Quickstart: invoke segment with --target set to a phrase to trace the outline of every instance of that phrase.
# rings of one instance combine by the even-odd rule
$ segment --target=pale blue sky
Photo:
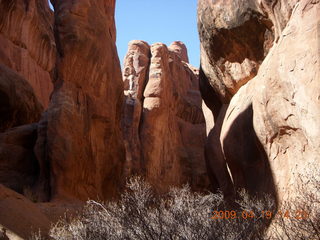
[[[127,50],[128,42],[132,40],[143,40],[151,44],[157,42],[161,42],[169,45],[174,41],[181,41],[185,43],[188,49],[189,60],[192,65],[199,67],[200,62],[199,58],[200,50],[197,28],[197,0],[116,0],[116,15],[117,37],[117,44],[120,61],[122,62]]]
[[[199,61],[200,49],[197,28],[197,0],[116,0],[116,16],[117,38],[117,44],[118,52],[121,63],[122,63],[127,51],[128,42],[132,40],[143,40],[151,44],[157,42],[161,42],[169,45],[174,41],[181,41],[185,43],[188,49],[189,60],[192,65],[199,68],[200,59]]]

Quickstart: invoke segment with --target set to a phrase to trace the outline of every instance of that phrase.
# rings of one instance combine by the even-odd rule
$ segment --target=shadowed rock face
[[[213,152],[207,156],[207,161],[213,166],[228,164],[232,176],[233,184],[236,188],[244,187],[253,192],[276,192],[279,200],[288,199],[294,196],[297,186],[298,175],[307,172],[312,175],[317,173],[310,166],[319,166],[319,141],[315,141],[319,134],[319,97],[320,93],[319,84],[319,31],[318,26],[320,5],[319,1],[310,1],[306,0],[294,1],[212,1],[199,0],[198,12],[199,16],[199,27],[202,49],[200,83],[202,94],[209,108],[213,111],[216,119],[224,118],[220,131],[214,130],[219,128],[217,120],[206,145]],[[243,83],[241,88],[235,87],[228,87],[227,74],[224,63],[229,59],[238,64],[246,58],[254,61],[259,70]],[[227,190],[224,184],[229,178],[229,174],[215,175],[216,181]],[[225,112],[220,102],[228,102],[229,106]],[[260,33],[262,37],[254,41],[250,38],[259,36]],[[220,144],[222,148],[211,147],[216,143]],[[225,37],[229,37],[227,42],[222,41]],[[255,19],[257,25],[253,25],[252,19]],[[241,75],[247,71],[240,71]]]
[[[254,130],[253,119],[252,95],[255,91],[251,82],[241,88],[238,92],[232,99],[227,109],[221,126],[221,130],[219,138],[220,140],[222,155],[228,165],[233,180],[233,184],[236,190],[244,188],[248,190],[250,194],[261,193],[259,192],[274,194],[274,188],[275,188],[272,174],[270,168],[270,164],[266,153]]]
[[[201,98],[199,90],[197,70],[184,61],[188,59],[186,49],[183,43],[175,42],[168,48],[163,44],[157,43],[150,46],[142,41],[131,41],[129,45],[128,53],[125,59],[123,78],[125,85],[126,102],[123,124],[127,154],[126,167],[126,174],[140,174],[145,175],[147,180],[153,184],[159,192],[167,191],[170,186],[179,186],[185,183],[189,182],[194,189],[202,189],[208,186],[203,150],[206,132],[204,118],[201,108]]]
[[[5,65],[18,73],[22,76],[29,82],[42,105],[47,108],[49,102],[49,98],[53,88],[50,74],[52,73],[54,68],[56,51],[53,33],[53,15],[46,0],[16,0],[12,1],[0,1],[0,46],[0,63]]]
[[[4,65],[0,64],[0,128],[0,133],[10,128],[39,121],[43,108],[36,97],[32,88],[28,82],[18,74]]]
[[[33,150],[37,137],[37,124],[31,124],[39,121],[44,108],[48,108],[49,98],[53,88],[51,77],[55,64],[55,60],[56,50],[53,31],[53,14],[45,0],[38,1],[34,0],[16,0],[12,1],[0,1],[0,54],[0,117],[0,182],[20,193],[27,189],[30,193],[33,186],[38,179],[39,171],[39,166]]]
[[[36,153],[40,158],[40,164],[45,166],[50,163],[51,194],[53,198],[77,198],[82,200],[99,198],[104,199],[114,197],[121,186],[122,166],[125,156],[120,129],[120,117],[123,100],[123,83],[121,79],[121,72],[115,44],[114,9],[114,1],[88,1],[52,1],[55,9],[55,32],[58,56],[55,79],[55,87],[49,108],[42,121],[44,128],[39,135],[42,140],[37,141],[36,149],[44,150]]]
[[[35,156],[33,150],[37,137],[37,124],[32,124],[26,125],[11,129],[4,133],[0,133],[0,182],[6,186],[22,194],[27,188],[31,193],[31,188],[37,180],[39,171],[39,167]]]

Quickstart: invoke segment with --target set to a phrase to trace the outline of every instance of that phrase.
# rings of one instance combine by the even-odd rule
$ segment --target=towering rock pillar
[[[156,43],[150,46],[146,43],[141,41],[132,41],[129,45],[128,53],[125,60],[124,77],[126,101],[124,121],[125,138],[127,153],[126,170],[127,174],[136,173],[145,175],[147,180],[160,192],[167,192],[170,186],[180,186],[188,182],[196,190],[209,187],[204,158],[204,147],[206,131],[204,118],[201,107],[201,99],[198,80],[198,71],[187,63],[188,59],[187,50],[184,44],[180,42],[175,42],[169,47],[161,43]]]
[[[44,128],[40,131],[36,149],[39,145],[38,157],[42,160],[43,165],[50,166],[51,193],[53,198],[77,198],[83,200],[100,198],[104,199],[115,196],[121,183],[122,167],[125,156],[120,127],[120,117],[123,100],[123,83],[121,77],[121,71],[115,43],[114,9],[115,1],[94,0],[72,1],[57,0],[52,2],[55,9],[55,32],[58,54],[57,58],[54,90],[49,108],[46,115],[42,120]]]

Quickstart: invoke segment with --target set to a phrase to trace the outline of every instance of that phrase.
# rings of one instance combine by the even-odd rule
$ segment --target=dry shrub
[[[266,224],[266,220],[258,216],[261,210],[266,209],[271,209],[273,206],[273,201],[264,201],[249,197],[246,193],[242,193],[242,196],[236,205],[236,209],[230,209],[230,205],[225,202],[221,194],[208,193],[204,194],[191,192],[188,186],[181,188],[172,188],[167,195],[159,197],[154,194],[150,185],[144,181],[139,177],[132,177],[127,183],[127,189],[122,195],[120,201],[116,202],[101,203],[94,201],[88,201],[83,213],[70,221],[63,219],[56,224],[50,231],[50,235],[52,239],[67,240],[75,239],[84,240],[91,240],[108,239],[112,240],[129,239],[184,239],[188,240],[199,239],[220,239],[224,240],[247,239],[262,239],[263,234]],[[219,211],[232,210],[236,211],[239,218],[231,219],[210,219],[213,215],[212,211]],[[253,218],[245,219],[240,216],[244,211],[252,212],[257,215]]]
[[[188,186],[181,188],[172,188],[168,194],[163,196],[155,195],[150,185],[139,177],[133,177],[128,180],[126,189],[118,202],[112,202],[102,203],[89,200],[81,214],[70,219],[64,217],[50,229],[50,239],[61,240],[97,240],[108,239],[112,240],[133,239],[185,240],[204,239],[233,240],[316,240],[320,239],[320,176],[307,175],[297,177],[298,192],[294,199],[283,203],[279,209],[289,209],[291,213],[300,210],[310,213],[308,218],[302,219],[280,217],[268,218],[263,212],[269,211],[275,213],[275,202],[272,197],[266,194],[259,194],[260,197],[251,196],[244,191],[240,192],[237,200],[231,203],[223,200],[222,194],[214,194],[209,192],[205,194],[192,192]],[[226,211],[233,212],[236,218],[226,217]],[[33,240],[45,239],[40,234],[35,234]],[[221,214],[216,220],[211,218],[218,215],[212,212]],[[273,223],[269,226],[271,219]]]
[[[267,218],[262,212],[269,211],[275,211],[275,203],[272,197],[268,195],[259,198],[251,196],[244,191],[240,192],[238,200],[230,204],[224,201],[221,194],[214,194],[209,192],[205,194],[191,192],[188,186],[181,188],[173,188],[166,196],[158,196],[154,194],[150,185],[139,177],[133,177],[127,181],[127,188],[118,202],[112,202],[102,203],[90,200],[80,215],[71,219],[64,218],[54,225],[49,234],[51,239],[62,240],[97,240],[108,239],[112,240],[129,239],[171,239],[178,240],[204,239],[237,240],[249,239],[256,240],[268,240],[272,239],[281,240],[305,240],[320,239],[320,183],[319,178],[308,178],[307,183],[303,179],[299,185],[301,195],[297,194],[296,199],[282,205],[281,210],[290,207],[290,212],[303,209],[311,214],[305,219],[286,218],[282,217],[274,218],[270,229],[266,232],[271,220]],[[234,211],[236,218],[213,219],[213,211],[224,213]],[[43,239],[39,234],[33,238],[38,240]],[[308,189],[304,188],[308,183]]]
[[[310,172],[303,175],[299,175],[296,177],[297,185],[297,191],[294,200],[286,201],[283,203],[280,209],[283,213],[288,213],[287,217],[285,214],[275,216],[270,233],[269,239],[286,240],[320,240],[320,177],[318,172],[314,173]],[[314,168],[308,168],[311,170]]]

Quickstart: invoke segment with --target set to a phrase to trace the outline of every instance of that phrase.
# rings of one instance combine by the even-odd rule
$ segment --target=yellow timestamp
[[[308,211],[302,210],[296,210],[292,211],[288,210],[282,211],[283,210],[275,211],[265,210],[258,213],[256,213],[253,211],[246,211],[248,210],[241,211],[237,211],[233,210],[229,211],[225,210],[226,211],[212,211],[212,214],[211,219],[217,220],[218,219],[241,219],[248,220],[258,218],[270,219],[275,218],[291,218],[295,219],[300,220],[308,219],[310,215]]]

